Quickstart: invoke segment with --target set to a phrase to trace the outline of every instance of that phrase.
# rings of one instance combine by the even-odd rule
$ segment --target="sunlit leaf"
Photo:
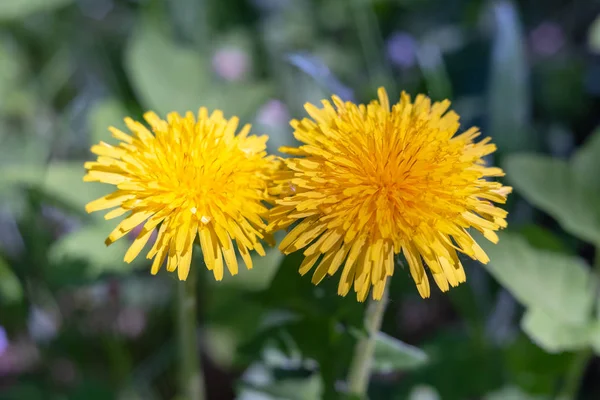
[[[237,115],[244,119],[249,117],[268,97],[271,90],[269,86],[261,83],[247,82],[238,82],[230,84],[216,80],[212,72],[208,58],[200,54],[194,49],[181,46],[162,33],[157,25],[144,21],[138,26],[128,44],[125,56],[125,66],[134,87],[144,107],[151,109],[163,116],[170,112],[175,111],[182,113],[188,111],[196,112],[200,106],[204,106],[211,110],[217,108],[221,109],[227,117]]]
[[[411,389],[408,400],[440,400],[441,398],[439,394],[434,387],[429,386],[425,385],[418,385]]]
[[[597,16],[591,25],[588,32],[588,45],[591,52],[598,54],[600,54],[600,16]]]
[[[541,310],[556,319],[576,324],[589,322],[595,297],[595,283],[585,262],[577,257],[532,248],[522,237],[514,234],[502,233],[498,245],[482,243],[491,260],[486,267],[491,274],[524,305]]]
[[[107,272],[128,272],[136,266],[144,262],[143,254],[139,256],[130,264],[126,263],[123,259],[126,252],[131,242],[125,237],[119,240],[107,247],[104,242],[108,235],[114,227],[108,223],[101,223],[82,228],[66,235],[61,238],[53,244],[50,250],[49,259],[52,263],[59,265],[65,261],[85,261],[89,266],[88,275],[92,277]]]
[[[267,288],[275,275],[284,257],[284,256],[278,249],[269,249],[264,257],[253,252],[251,255],[253,262],[253,267],[251,271],[247,269],[241,257],[238,258],[239,270],[238,274],[222,282],[218,282],[218,286],[228,286],[241,288],[249,290],[262,290]]]
[[[578,324],[569,323],[559,319],[537,308],[529,308],[526,312],[521,322],[521,326],[525,333],[539,346],[548,352],[553,353],[564,351],[578,350],[590,345],[594,333],[599,333],[594,328],[594,324],[589,322]]]
[[[0,258],[0,302],[13,303],[18,302],[22,299],[23,295],[23,290],[21,284],[19,280],[15,275],[6,261]]]
[[[109,186],[96,183],[82,182],[85,171],[81,162],[53,162],[44,167],[28,165],[12,165],[0,167],[0,188],[31,187],[77,211],[85,212],[84,208],[86,203],[104,195],[110,191]]]
[[[73,0],[2,0],[0,3],[0,21],[5,21],[22,18],[38,12],[50,11],[57,8],[63,7],[73,2]]]
[[[544,156],[529,154],[510,155],[506,159],[504,165],[508,180],[515,187],[516,191],[528,200],[533,205],[555,218],[565,230],[578,237],[591,243],[600,243],[600,197],[593,188],[593,183],[589,182],[584,185],[572,170],[570,165],[565,161]],[[586,158],[585,153],[580,153],[583,154],[575,165],[586,166]]]
[[[421,367],[427,363],[428,357],[426,353],[420,349],[403,342],[380,331],[376,336],[375,349],[372,369],[377,372],[386,373],[397,371],[403,371],[415,369]],[[362,333],[356,336],[362,336]]]
[[[486,395],[483,400],[549,400],[551,397],[543,396],[531,395],[525,392],[519,388],[514,386],[510,386],[501,389],[492,393]]]
[[[598,198],[600,198],[600,179],[597,178],[600,173],[600,129],[597,129],[583,145],[578,150],[570,161],[573,177],[582,185],[592,188],[597,191]]]

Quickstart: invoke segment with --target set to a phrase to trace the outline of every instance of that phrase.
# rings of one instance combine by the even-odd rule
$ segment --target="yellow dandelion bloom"
[[[300,267],[300,273],[305,274],[315,267],[311,282],[317,284],[327,275],[333,275],[343,266],[337,294],[345,296],[353,285],[359,301],[364,301],[373,286],[373,299],[381,299],[387,278],[394,273],[394,254],[403,253],[420,294],[424,298],[430,296],[430,285],[425,270],[425,264],[442,292],[467,280],[457,252],[463,253],[484,263],[488,262],[488,257],[467,231],[472,226],[494,243],[498,240],[495,231],[506,226],[506,212],[491,203],[504,203],[511,188],[487,179],[504,175],[501,169],[486,166],[482,158],[496,150],[488,137],[475,144],[474,140],[480,133],[477,128],[471,128],[458,135],[459,116],[449,109],[450,101],[432,102],[426,96],[418,95],[413,103],[409,95],[403,93],[398,104],[391,107],[385,89],[379,88],[379,101],[373,101],[367,106],[344,102],[334,95],[332,104],[324,100],[322,109],[308,103],[305,107],[312,119],[292,120],[295,138],[305,144],[297,148],[281,148],[283,152],[295,156],[284,160],[288,168],[277,173],[278,190],[272,193],[280,196],[270,213],[268,229],[273,231],[294,225],[280,245],[280,249],[287,254],[303,249],[305,258]]]
[[[152,112],[145,113],[144,118],[151,127],[152,132],[141,123],[126,117],[125,122],[133,136],[111,127],[111,134],[120,141],[117,147],[101,142],[90,149],[98,156],[97,161],[84,164],[87,171],[83,181],[93,181],[116,185],[116,191],[86,205],[86,211],[90,212],[114,208],[104,216],[107,220],[129,213],[108,236],[105,242],[108,246],[141,224],[143,228],[123,258],[129,263],[140,253],[154,231],[158,230],[155,242],[146,257],[153,260],[151,272],[156,274],[166,258],[168,271],[177,270],[179,279],[185,280],[189,273],[193,243],[198,235],[207,268],[212,271],[216,280],[222,280],[225,264],[232,275],[238,273],[238,264],[233,241],[248,269],[253,268],[249,251],[254,250],[261,255],[265,253],[259,239],[270,240],[263,219],[267,211],[264,202],[271,201],[268,184],[277,164],[274,157],[266,154],[267,136],[249,136],[250,125],[246,125],[237,134],[238,118],[225,119],[221,111],[215,111],[209,116],[206,108],[200,108],[197,120],[191,111],[183,117],[176,113],[169,114],[166,122]]]

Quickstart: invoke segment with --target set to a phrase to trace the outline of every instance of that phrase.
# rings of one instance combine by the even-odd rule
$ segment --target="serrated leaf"
[[[74,0],[2,0],[0,3],[0,21],[6,21],[23,18],[32,14],[39,12],[48,11],[68,5]]]
[[[558,319],[542,310],[537,308],[529,308],[523,317],[521,323],[521,327],[526,334],[539,346],[549,353],[557,353],[563,351],[569,351],[578,350],[587,347],[591,343],[594,333],[597,333],[594,323],[589,323],[583,322],[579,324],[568,323],[563,320]]]
[[[588,267],[582,260],[577,257],[536,249],[530,246],[525,239],[515,234],[501,233],[499,244],[481,243],[491,260],[487,268],[492,275],[524,305],[541,310],[558,319],[576,324],[588,322],[591,316],[592,309],[595,299],[595,282],[592,278]]]
[[[376,338],[372,370],[376,372],[387,373],[394,371],[404,371],[418,368],[426,364],[428,360],[427,354],[419,348],[412,346],[379,331]]]
[[[21,283],[10,268],[7,262],[0,257],[0,302],[13,303],[21,301],[23,295],[23,291]]]
[[[594,243],[600,243],[600,198],[595,192],[591,184],[583,185],[572,171],[570,164],[564,161],[545,156],[530,154],[520,154],[506,157],[504,167],[509,181],[522,196],[535,206],[549,214],[557,220],[565,230],[582,239]],[[584,166],[586,157],[581,156],[577,165]]]
[[[493,9],[496,31],[493,43],[489,90],[489,124],[490,134],[501,151],[509,152],[515,150],[521,150],[531,146],[531,139],[528,134],[527,125],[529,117],[529,110],[530,98],[525,50],[523,45],[526,41],[523,34],[520,19],[516,8],[510,0],[495,2]]]
[[[236,115],[243,119],[253,113],[268,97],[271,90],[269,86],[260,83],[248,82],[229,84],[215,80],[207,57],[201,55],[194,49],[181,46],[162,33],[157,25],[144,21],[135,31],[127,46],[125,57],[126,70],[139,97],[145,107],[153,110],[163,116],[172,111],[183,113],[187,111],[196,112],[201,105],[211,110],[218,108],[222,110],[227,118]]]

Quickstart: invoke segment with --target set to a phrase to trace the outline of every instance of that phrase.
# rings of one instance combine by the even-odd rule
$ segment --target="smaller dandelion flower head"
[[[248,268],[253,267],[249,250],[254,250],[261,255],[265,254],[260,238],[270,241],[263,218],[268,210],[264,204],[272,201],[268,192],[271,175],[278,167],[278,162],[266,153],[267,136],[248,135],[251,127],[247,124],[237,134],[238,118],[225,119],[221,111],[215,111],[209,116],[206,108],[200,108],[197,118],[189,111],[184,117],[172,112],[165,121],[152,112],[143,115],[151,130],[141,123],[126,117],[125,122],[133,136],[111,127],[112,135],[121,142],[116,146],[101,142],[90,149],[98,156],[97,161],[85,163],[87,174],[83,181],[93,181],[116,185],[116,191],[86,205],[87,212],[112,209],[104,218],[109,219],[128,214],[109,235],[105,243],[109,245],[142,224],[142,228],[123,259],[129,263],[139,254],[154,232],[158,230],[155,242],[146,256],[153,261],[151,272],[156,274],[166,258],[168,271],[177,270],[179,279],[187,279],[191,262],[193,243],[198,235],[206,265],[218,281],[222,279],[225,264],[232,276],[238,272],[238,264],[234,244]]]
[[[477,128],[471,128],[458,135],[459,117],[454,111],[448,111],[450,101],[432,103],[429,98],[419,94],[414,101],[404,92],[398,104],[391,107],[385,90],[380,88],[379,99],[365,106],[342,101],[334,95],[332,104],[324,100],[322,109],[307,103],[306,109],[312,119],[292,120],[295,138],[304,144],[297,148],[280,149],[293,156],[284,161],[287,168],[277,173],[278,199],[270,212],[268,229],[272,231],[293,226],[279,246],[285,254],[303,249],[305,258],[300,267],[300,273],[305,274],[315,267],[312,280],[316,285],[327,275],[333,275],[342,268],[338,294],[345,296],[353,285],[359,301],[363,301],[373,286],[373,298],[381,299],[387,278],[394,273],[394,254],[403,254],[421,297],[429,297],[430,288],[425,266],[429,269],[437,285],[444,291],[466,280],[465,273],[457,252],[485,263],[489,259],[467,230],[473,227],[494,243],[498,240],[495,231],[506,226],[506,212],[491,203],[504,203],[511,189],[487,178],[503,176],[502,169],[486,166],[482,158],[496,150],[489,138],[474,142],[480,133]]]

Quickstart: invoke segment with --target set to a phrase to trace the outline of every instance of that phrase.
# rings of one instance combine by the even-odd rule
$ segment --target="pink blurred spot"
[[[565,41],[564,33],[562,29],[558,24],[551,22],[544,22],[531,32],[529,39],[531,47],[534,53],[541,56],[551,56],[557,53],[562,47]]]
[[[290,117],[289,112],[286,105],[281,101],[276,99],[272,99],[262,106],[258,112],[257,118],[257,122],[264,125],[275,127],[286,125],[289,121]]]
[[[243,79],[248,74],[250,67],[250,61],[246,52],[236,48],[224,48],[217,51],[212,58],[212,65],[215,72],[224,79],[230,81],[237,81]]]

